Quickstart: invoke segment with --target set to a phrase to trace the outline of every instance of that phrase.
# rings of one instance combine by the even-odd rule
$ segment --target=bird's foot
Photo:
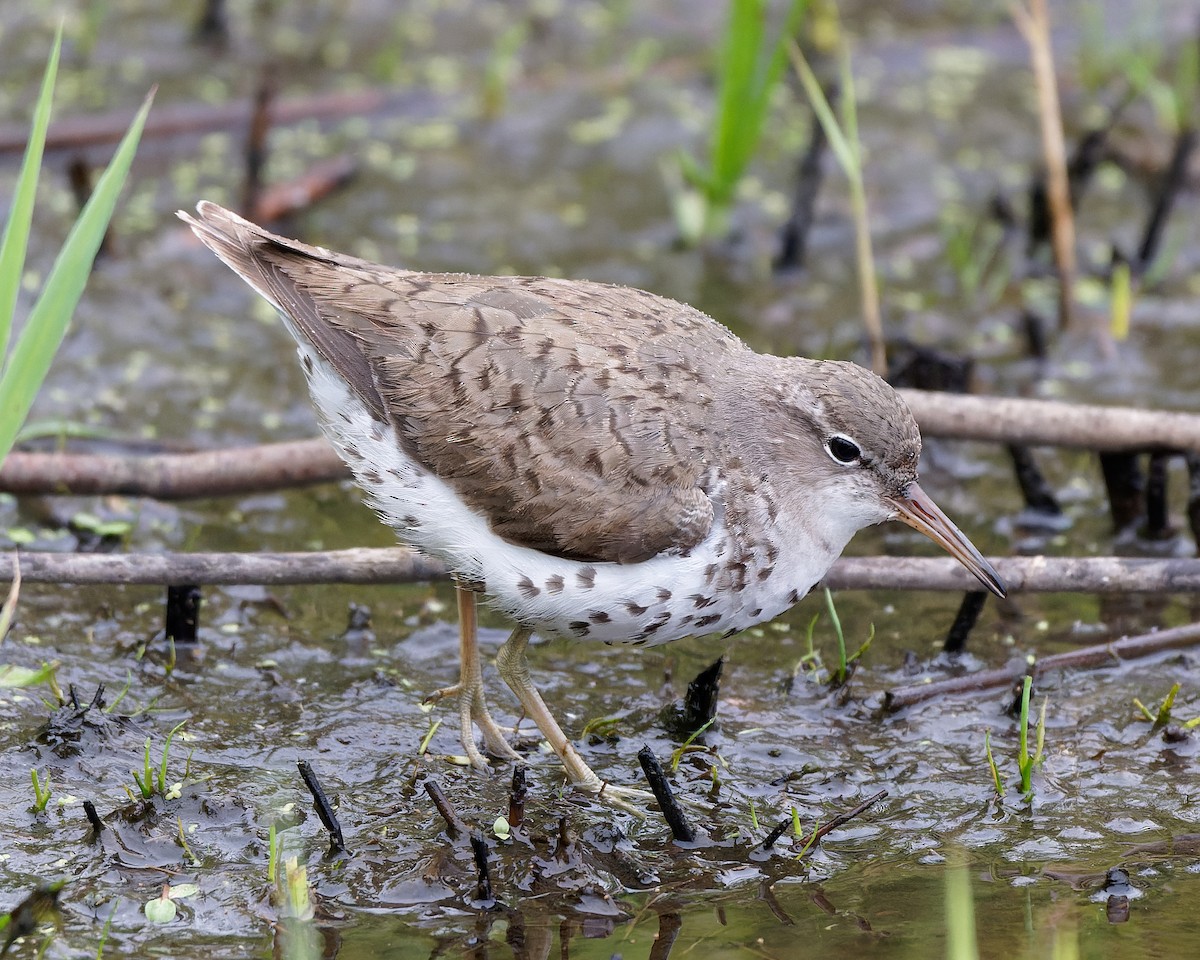
[[[640,819],[645,819],[649,812],[647,806],[655,801],[654,795],[647,791],[636,788],[622,786],[598,779],[596,781],[574,782],[569,785],[570,789],[591,795],[600,801],[629,813]]]
[[[457,697],[459,701],[461,739],[465,753],[472,767],[482,770],[488,770],[490,765],[476,744],[474,729],[479,728],[484,748],[490,756],[502,761],[523,761],[522,757],[509,744],[502,729],[492,717],[486,703],[482,682],[465,684],[461,682],[432,692],[423,700],[424,704],[433,704],[447,697]]]
[[[653,793],[635,788],[620,786],[604,780],[585,762],[572,743],[566,741],[559,756],[568,780],[569,789],[594,796],[598,800],[626,811],[641,819],[646,817],[648,804],[655,801]]]

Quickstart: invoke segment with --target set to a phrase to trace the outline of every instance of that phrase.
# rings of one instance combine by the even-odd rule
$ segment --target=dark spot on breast
[[[589,634],[591,627],[587,622],[581,621],[571,621],[568,625],[571,632],[580,637],[584,637]]]
[[[584,589],[592,589],[595,585],[596,569],[591,566],[585,566],[576,572],[576,581],[579,586]]]
[[[626,611],[632,616],[639,616],[645,613],[648,608],[644,606],[640,605],[633,601],[626,601],[624,605]]]
[[[718,571],[719,565],[715,563],[711,563],[705,569],[705,577],[707,582],[711,583]]]
[[[742,628],[738,625],[727,630],[721,635],[721,639],[726,639],[738,633]]]
[[[749,614],[751,618],[757,618],[761,616],[762,612],[762,607],[756,607]]]
[[[717,602],[715,597],[698,594],[693,594],[688,597],[693,601],[695,608],[702,609],[707,607]]]
[[[545,581],[545,585],[548,592],[556,595],[562,592],[565,586],[563,577],[559,575],[555,575],[550,577]]]
[[[605,611],[597,610],[589,613],[589,620],[592,622],[597,624],[610,622],[611,618],[609,614]]]
[[[759,581],[766,581],[771,577],[775,569],[773,565],[772,565],[761,568],[758,572],[757,577]]]
[[[657,602],[664,603],[671,599],[672,593],[668,588],[658,587],[656,593]]]
[[[374,485],[378,485],[382,484],[382,477],[376,469],[372,468],[366,468],[361,475],[365,482]]]
[[[693,615],[689,614],[681,618],[678,622],[680,626],[688,625],[693,619]]]
[[[531,579],[527,576],[523,576],[517,583],[517,588],[522,597],[526,599],[531,599],[537,596],[540,592],[539,588],[535,586]]]
[[[747,564],[739,561],[733,561],[728,564],[727,569],[730,577],[732,589],[736,592],[744,590],[747,584]]]
[[[772,565],[775,563],[778,557],[778,549],[772,542],[768,542],[765,550],[767,562]]]
[[[303,366],[307,374],[311,376],[314,371],[312,356],[306,353],[302,359]]]
[[[383,425],[373,419],[371,429],[371,437],[373,441],[380,442],[384,440],[384,429]]]
[[[402,519],[405,525],[411,528],[418,528],[421,524],[420,520],[417,516],[410,514],[406,514]]]
[[[657,616],[654,620],[647,624],[643,628],[635,637],[632,642],[641,645],[645,644],[648,638],[664,626],[670,621],[671,617],[670,613],[664,613]]]
[[[702,628],[716,623],[721,620],[721,614],[713,614],[697,619],[694,624],[698,628]]]
[[[789,606],[798,603],[801,598],[799,592],[794,588],[789,594],[786,601]]]

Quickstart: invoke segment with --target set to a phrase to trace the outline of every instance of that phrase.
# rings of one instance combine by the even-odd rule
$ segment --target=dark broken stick
[[[432,779],[426,779],[423,785],[438,812],[446,823],[448,835],[453,839],[462,834],[468,832],[466,824],[459,817],[437,781]]]
[[[318,816],[331,838],[331,846],[330,853],[345,851],[345,846],[342,831],[336,815],[308,761],[298,760],[297,764],[300,774],[314,801],[314,806]]]
[[[660,763],[647,744],[638,752],[638,758],[649,784],[675,840],[681,842],[695,842],[696,832],[676,799]]]

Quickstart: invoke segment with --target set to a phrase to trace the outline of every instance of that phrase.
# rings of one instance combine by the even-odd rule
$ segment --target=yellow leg
[[[455,696],[459,699],[460,717],[460,733],[464,749],[472,765],[478,769],[487,769],[489,765],[475,743],[474,727],[479,727],[485,749],[494,757],[504,760],[520,760],[521,758],[508,743],[501,729],[492,718],[486,703],[477,638],[476,600],[474,592],[462,587],[456,587],[458,606],[460,638],[460,679],[457,684],[435,691],[426,698],[425,703],[433,703],[447,696]]]
[[[500,674],[516,696],[528,717],[533,720],[562,763],[569,782],[576,789],[597,794],[603,799],[641,816],[645,814],[644,809],[634,807],[624,801],[631,798],[642,802],[654,799],[648,792],[615,786],[602,780],[585,762],[552,715],[534,684],[529,672],[526,653],[531,632],[529,628],[518,626],[497,653],[496,665]]]

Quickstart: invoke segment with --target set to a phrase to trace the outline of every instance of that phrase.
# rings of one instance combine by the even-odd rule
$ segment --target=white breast
[[[401,540],[441,560],[462,580],[483,585],[490,603],[542,635],[654,646],[688,636],[740,630],[774,617],[790,607],[822,577],[850,536],[819,551],[798,535],[781,539],[769,576],[759,577],[768,560],[754,556],[747,570],[730,568],[735,552],[745,556],[719,519],[706,539],[686,553],[665,553],[635,564],[589,563],[559,558],[496,537],[483,516],[471,510],[450,487],[407,455],[390,425],[377,420],[341,377],[298,335],[299,354],[324,431],[353,472],[372,505]]]

